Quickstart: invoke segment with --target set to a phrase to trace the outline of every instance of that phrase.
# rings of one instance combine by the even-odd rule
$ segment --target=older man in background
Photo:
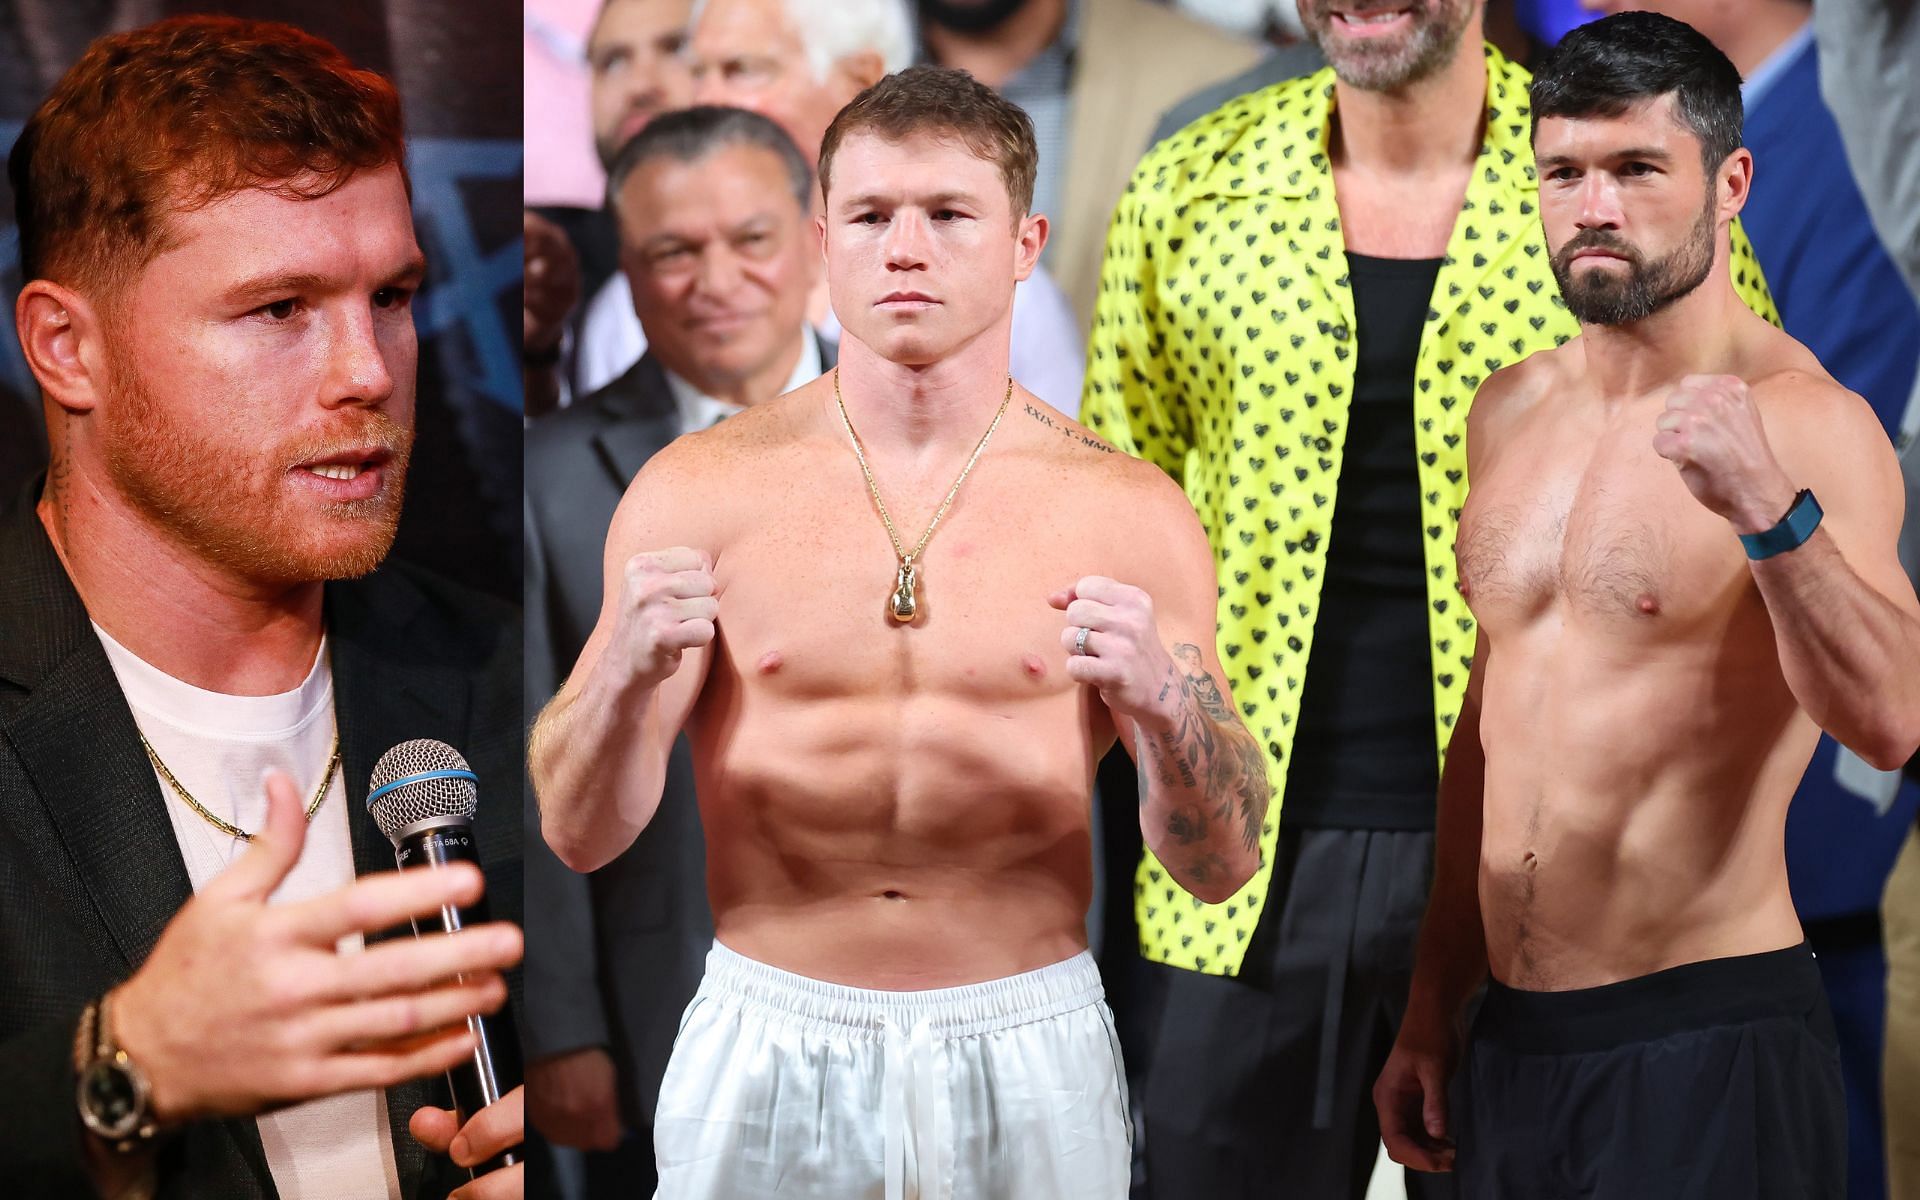
[[[695,102],[736,106],[763,113],[783,127],[810,163],[817,159],[822,136],[829,122],[859,91],[912,61],[911,20],[903,0],[711,0],[696,7],[686,53],[693,74]],[[1058,410],[1076,411],[1082,374],[1082,339],[1072,312],[1058,286],[1039,270],[1016,290],[1011,367],[1016,378]],[[579,379],[588,389],[624,371],[644,350],[644,340],[617,278],[590,303],[582,324]],[[810,317],[826,339],[837,342],[840,328],[820,288],[810,307]]]

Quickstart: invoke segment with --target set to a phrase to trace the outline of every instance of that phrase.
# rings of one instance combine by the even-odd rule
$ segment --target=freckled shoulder
[[[1191,514],[1192,508],[1181,488],[1157,464],[1120,452],[1093,431],[1033,398],[1029,400],[1023,415],[1041,427],[1041,445],[1063,472],[1063,480],[1096,506],[1107,518],[1144,516],[1159,508],[1175,506]]]
[[[691,545],[717,551],[743,523],[764,512],[767,491],[803,474],[798,466],[820,429],[815,405],[807,400],[812,384],[731,417],[708,430],[682,435],[652,455],[627,488],[610,533],[610,545],[632,539],[635,550],[667,545]]]
[[[1196,511],[1183,489],[1156,464],[1127,455],[1114,455],[1101,469],[1094,511],[1140,579],[1152,578],[1169,571],[1194,570],[1205,576],[1211,591],[1213,554]]]

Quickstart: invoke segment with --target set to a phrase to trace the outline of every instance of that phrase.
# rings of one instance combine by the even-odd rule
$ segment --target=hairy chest
[[[1652,417],[1642,430],[1634,421],[1594,430],[1532,428],[1518,432],[1471,483],[1455,547],[1463,592],[1491,635],[1553,615],[1572,622],[1616,626],[1624,635],[1653,637],[1711,619],[1744,600],[1754,602],[1739,543],[1725,521],[1700,505],[1682,483],[1675,468],[1651,450]]]

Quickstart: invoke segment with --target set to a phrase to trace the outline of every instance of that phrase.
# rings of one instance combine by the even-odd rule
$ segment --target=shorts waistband
[[[789,1016],[879,1037],[889,1030],[924,1024],[937,1037],[966,1037],[1036,1022],[1086,1007],[1104,999],[1103,986],[1092,955],[1087,950],[1048,966],[996,980],[948,988],[902,991],[878,990],[831,983],[792,973],[743,956],[716,941],[709,953],[699,995],[743,1000]]]
[[[1744,1023],[1774,1017],[1804,1018],[1820,1008],[1824,994],[1820,974],[1810,947],[1805,943],[1763,953],[1704,960],[1601,986],[1567,991],[1516,990],[1491,980],[1474,1029],[1474,1039],[1522,1053],[1583,1053],[1651,1040],[1686,1031]]]

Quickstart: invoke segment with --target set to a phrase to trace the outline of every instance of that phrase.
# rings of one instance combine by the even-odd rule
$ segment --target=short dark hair
[[[1004,179],[1016,218],[1027,213],[1031,208],[1038,154],[1032,121],[1026,112],[964,71],[921,64],[887,76],[857,95],[833,120],[822,141],[819,168],[823,197],[829,184],[832,160],[843,140],[857,132],[870,132],[887,141],[900,141],[919,132],[956,138],[977,156],[996,165]]]
[[[405,178],[401,106],[393,84],[371,71],[356,68],[335,46],[289,25],[219,16],[183,16],[95,40],[28,120],[8,160],[24,276],[49,279],[83,289],[118,283],[168,247],[170,213],[205,206],[250,187],[289,197],[317,198],[339,188],[357,171],[397,164]]]
[[[622,147],[609,170],[607,190],[608,208],[616,208],[617,194],[631,173],[646,162],[660,157],[679,163],[695,163],[722,149],[734,146],[758,147],[774,154],[785,168],[792,193],[803,211],[811,211],[811,169],[790,136],[777,124],[761,114],[738,108],[705,105],[664,113],[647,124]]]
[[[1711,176],[1742,143],[1743,115],[1740,75],[1728,58],[1706,37],[1681,21],[1652,12],[1634,11],[1612,15],[1574,29],[1546,57],[1529,88],[1534,129],[1543,117],[1615,117],[1640,101],[1673,93],[1681,123],[1701,141],[1703,166]]]

